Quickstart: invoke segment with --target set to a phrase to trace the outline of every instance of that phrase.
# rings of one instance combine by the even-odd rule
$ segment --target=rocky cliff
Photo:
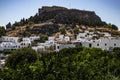
[[[81,23],[86,22],[86,24],[89,23],[95,23],[93,22],[97,23],[102,21],[101,20],[100,17],[96,15],[94,11],[88,11],[82,10],[72,9],[68,9],[63,7],[53,6],[51,7],[45,6],[41,8],[40,7],[38,14],[39,12],[40,19],[44,20],[53,19],[54,19],[55,22],[60,23],[66,23],[64,24],[69,23],[67,24],[76,23]]]

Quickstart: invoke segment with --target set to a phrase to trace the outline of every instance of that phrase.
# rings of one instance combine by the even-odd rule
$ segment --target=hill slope
[[[64,32],[64,34],[68,32],[71,32],[69,33],[73,34],[75,29],[76,29],[77,26],[76,25],[82,26],[86,27],[86,29],[89,27],[95,28],[106,27],[104,28],[109,28],[117,30],[118,29],[117,26],[113,25],[110,24],[110,25],[105,22],[102,21],[99,16],[98,17],[94,11],[89,11],[73,9],[68,9],[63,7],[55,6],[50,7],[46,6],[43,6],[43,7],[39,9],[37,14],[33,16],[29,17],[31,18],[26,19],[22,18],[20,22],[16,22],[11,26],[13,27],[9,27],[8,25],[7,31],[7,35],[10,36],[25,36],[38,35],[42,34],[49,35],[53,35],[57,33],[57,32],[61,32],[63,35],[63,30]],[[80,31],[80,29],[81,28],[78,28],[79,30],[76,31]]]

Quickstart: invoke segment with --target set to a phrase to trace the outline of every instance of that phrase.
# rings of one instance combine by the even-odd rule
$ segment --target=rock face
[[[100,17],[96,15],[94,11],[88,11],[82,10],[72,9],[68,9],[63,7],[53,6],[51,7],[45,6],[41,8],[38,13],[39,13],[40,19],[44,20],[53,19],[56,21],[54,22],[61,23],[69,23],[67,24],[72,23],[81,23],[85,21],[92,22],[90,21],[95,22],[101,22],[101,21]]]
[[[67,8],[55,6],[50,7],[48,6],[43,6],[41,9],[40,8],[38,12],[41,13],[42,12],[46,12],[58,10],[67,10]]]

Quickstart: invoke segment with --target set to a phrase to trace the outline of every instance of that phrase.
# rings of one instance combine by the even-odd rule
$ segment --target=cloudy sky
[[[61,6],[69,8],[73,8],[83,10],[95,11],[97,15],[101,17],[102,20],[108,23],[111,23],[117,25],[119,28],[120,30],[120,0],[0,0],[0,26],[5,26],[8,22],[15,23],[13,22],[18,21],[22,18],[29,18],[31,16],[35,15],[37,12],[39,7],[40,9],[43,6],[53,6],[53,5],[57,6]]]

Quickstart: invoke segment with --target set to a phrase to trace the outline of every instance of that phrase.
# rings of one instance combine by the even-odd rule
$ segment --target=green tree
[[[24,26],[26,23],[26,21],[24,17],[22,20],[21,18],[20,25],[20,26]]]
[[[112,29],[117,30],[118,30],[118,27],[116,25],[112,24]]]
[[[74,34],[78,34],[79,32],[79,30],[76,26],[73,30]]]
[[[30,26],[32,26],[34,23],[35,22],[29,21],[28,24]]]
[[[24,49],[19,49],[12,52],[8,58],[7,57],[6,64],[5,65],[9,67],[14,68],[20,67],[27,63],[31,63],[36,61],[38,57],[37,56],[36,52],[30,48],[22,48]]]
[[[21,23],[16,21],[15,22],[12,26],[16,27],[21,26]]]
[[[18,42],[22,42],[23,40],[22,36],[21,38],[18,39]]]
[[[6,29],[8,29],[12,27],[11,23],[10,22],[6,25]]]
[[[0,37],[5,35],[6,33],[6,31],[4,27],[2,26],[0,26]]]
[[[46,35],[41,35],[40,38],[39,42],[46,42],[44,41],[48,40],[48,36]]]
[[[61,33],[62,34],[66,34],[65,27],[60,27],[60,29],[59,29]]]
[[[114,30],[118,30],[118,27],[116,25],[112,24],[109,23],[109,24],[104,25],[105,28],[109,28]]]
[[[34,59],[34,55],[28,54],[31,53],[36,53],[33,51],[30,50],[32,49],[19,49],[15,55],[16,50],[15,52],[14,50],[12,55],[11,53],[7,60],[7,62],[5,66],[0,72],[0,79],[5,80],[119,80],[120,78],[120,62],[119,53],[120,49],[118,48],[113,49],[113,52],[111,52],[99,49],[100,48],[93,48],[79,47],[75,47],[77,48],[72,48],[64,49],[58,52],[50,52],[49,54],[45,53],[39,54],[39,59],[37,59],[38,55]],[[27,58],[26,56],[27,54]]]

